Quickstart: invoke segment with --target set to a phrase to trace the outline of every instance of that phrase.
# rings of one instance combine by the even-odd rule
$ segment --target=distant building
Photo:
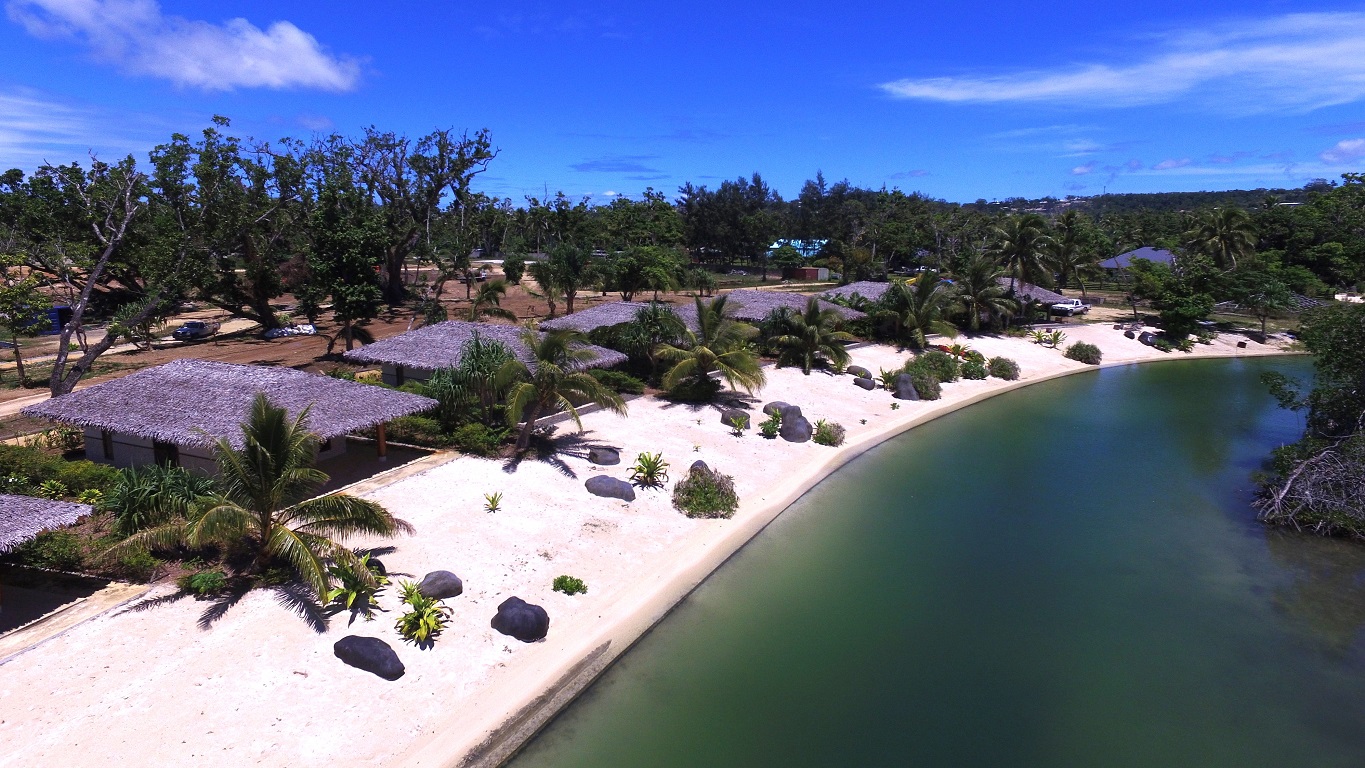
[[[795,249],[806,260],[812,259],[824,248],[828,241],[824,239],[814,240],[779,239],[769,246],[767,254],[770,258],[775,251],[784,246],[789,246]]]

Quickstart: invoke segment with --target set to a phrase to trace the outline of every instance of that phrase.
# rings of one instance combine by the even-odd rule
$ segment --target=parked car
[[[1051,311],[1056,314],[1071,316],[1077,314],[1084,314],[1090,310],[1091,305],[1083,303],[1079,299],[1071,298],[1055,303],[1051,305]]]
[[[314,325],[310,324],[300,324],[283,327],[272,328],[264,332],[263,338],[270,340],[292,336],[307,335],[316,335],[316,329]]]
[[[205,339],[214,335],[220,330],[220,323],[208,320],[190,320],[185,322],[171,334],[175,340],[186,341]]]

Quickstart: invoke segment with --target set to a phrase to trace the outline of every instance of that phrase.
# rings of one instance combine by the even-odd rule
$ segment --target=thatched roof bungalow
[[[1055,292],[1030,283],[1017,280],[1013,284],[1015,298],[1022,301],[1033,300],[1047,306],[1066,300],[1067,297]],[[997,278],[997,283],[1008,291],[1011,286],[1011,279],[1007,277]]]
[[[458,366],[466,344],[477,335],[483,339],[501,342],[519,359],[533,367],[534,363],[532,352],[521,336],[525,330],[518,326],[458,321],[449,321],[423,327],[346,352],[343,357],[349,361],[362,364],[378,364],[382,366],[383,381],[396,387],[409,380],[426,380],[436,370]],[[627,361],[627,355],[595,345],[583,345],[595,355],[583,368],[607,368]]]
[[[764,291],[753,289],[734,290],[727,294],[729,305],[735,308],[733,316],[737,319],[749,322],[761,321],[777,308],[786,307],[796,312],[804,312],[811,297],[803,294],[774,291]],[[838,305],[823,299],[817,298],[821,308],[833,310],[845,321],[860,319],[866,317],[865,313]],[[690,305],[685,308],[695,314],[695,305]]]
[[[396,419],[424,411],[437,405],[430,398],[287,368],[230,364],[196,359],[182,359],[83,389],[25,408],[22,413],[84,428],[87,458],[121,467],[153,463],[170,463],[210,472],[215,469],[211,449],[220,437],[236,447],[242,446],[241,427],[258,392],[294,416],[309,408],[306,426],[321,439],[318,459],[329,459],[345,451],[345,440],[334,439]]]
[[[74,523],[80,518],[91,513],[93,508],[88,505],[19,495],[0,494],[0,553],[4,553],[34,538],[42,531]]]
[[[651,302],[633,302],[622,301],[597,304],[576,312],[540,322],[539,328],[545,330],[571,329],[584,333],[588,333],[599,328],[615,326],[631,322],[635,319],[636,313],[651,306]],[[677,313],[682,307],[664,304]]]
[[[857,281],[826,291],[821,295],[827,298],[849,298],[855,294],[859,295],[870,301],[878,301],[893,284],[889,282]]]

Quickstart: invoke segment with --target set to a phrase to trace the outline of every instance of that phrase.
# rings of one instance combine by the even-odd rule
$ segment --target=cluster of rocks
[[[347,665],[369,672],[389,681],[397,680],[405,674],[405,667],[392,647],[382,639],[348,634],[334,644],[334,655]],[[548,635],[549,616],[543,607],[528,603],[518,597],[513,596],[502,602],[490,624],[494,630],[526,643],[539,641]],[[452,572],[442,570],[428,573],[417,586],[423,596],[437,599],[453,598],[463,594],[462,580]]]
[[[586,489],[594,495],[601,497],[614,498],[629,502],[635,500],[635,489],[631,483],[605,475],[596,475],[585,482]],[[597,446],[590,449],[588,455],[588,460],[593,464],[601,466],[612,466],[619,465],[621,461],[619,451],[613,448],[602,446]]]
[[[813,426],[804,416],[800,407],[780,401],[774,401],[763,405],[763,412],[770,416],[777,416],[782,420],[779,434],[785,441],[798,443],[809,441],[813,434]]]

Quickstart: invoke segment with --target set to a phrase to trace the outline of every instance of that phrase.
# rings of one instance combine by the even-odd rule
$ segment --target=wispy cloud
[[[664,173],[659,169],[650,167],[644,163],[657,158],[652,155],[612,155],[569,165],[572,170],[587,173],[613,173],[647,175],[654,176]]]
[[[328,54],[314,37],[287,21],[276,21],[263,30],[241,17],[217,24],[164,14],[156,0],[10,0],[6,6],[9,17],[32,35],[46,39],[74,39],[86,45],[97,60],[107,62],[128,73],[162,78],[178,85],[213,90],[262,87],[273,88],[312,88],[344,92],[355,87],[360,75],[360,64],[355,58]]]
[[[61,101],[30,89],[0,90],[0,169],[19,168],[30,171],[45,163],[60,164],[86,160],[90,151],[106,155],[121,155],[148,148],[155,143],[153,126],[129,127],[128,117],[105,114],[96,109]],[[141,118],[132,118],[131,123],[138,124]]]
[[[1086,175],[1093,173],[1097,166],[1096,162],[1074,167],[1070,171],[1071,175],[1077,176]]]
[[[929,171],[924,169],[911,169],[913,170],[904,171],[891,174],[888,178],[895,180],[924,177],[929,175]]]
[[[1090,107],[1127,107],[1190,100],[1203,107],[1240,112],[1303,111],[1365,99],[1365,13],[1342,12],[1293,14],[1258,20],[1227,22],[1205,30],[1171,32],[1134,46],[1151,53],[1123,63],[1085,63],[1061,68],[951,77],[911,78],[880,84],[880,88],[893,97],[954,103],[1052,103]]]
[[[1356,138],[1341,141],[1323,152],[1319,156],[1322,161],[1330,165],[1343,165],[1358,162],[1365,158],[1365,138]]]
[[[1179,159],[1165,159],[1153,165],[1151,170],[1160,171],[1166,171],[1189,166],[1192,161],[1188,158],[1181,158]]]

